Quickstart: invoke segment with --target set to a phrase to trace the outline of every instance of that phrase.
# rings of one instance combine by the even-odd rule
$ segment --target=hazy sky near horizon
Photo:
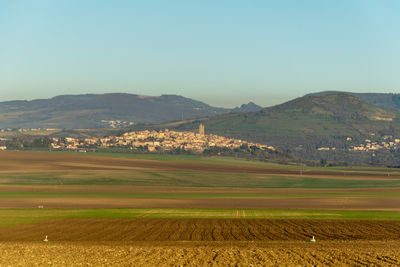
[[[43,98],[66,94],[122,92],[148,95],[177,94],[203,101],[211,105],[231,107],[251,101],[263,106],[270,106],[312,92],[328,90],[400,93],[400,1],[396,0],[278,0],[203,0],[193,1],[161,0],[157,1],[47,0],[0,0],[0,101]]]

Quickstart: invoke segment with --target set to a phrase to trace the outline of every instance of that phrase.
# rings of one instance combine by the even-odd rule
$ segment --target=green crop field
[[[400,213],[396,212],[378,211],[350,211],[328,210],[298,210],[276,209],[167,209],[158,209],[155,208],[151,209],[4,209],[0,210],[0,226],[7,226],[25,224],[51,219],[64,218],[226,218],[233,219],[238,218],[257,219],[318,219],[341,220],[400,220]]]

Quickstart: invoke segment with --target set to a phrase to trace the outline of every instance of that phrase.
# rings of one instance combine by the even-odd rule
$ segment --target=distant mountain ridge
[[[160,123],[185,119],[189,119],[232,112],[245,112],[243,111],[262,109],[253,103],[243,105],[239,108],[231,109],[213,107],[202,102],[176,95],[147,96],[131,94],[117,93],[105,94],[63,95],[47,99],[40,99],[28,101],[14,101],[0,102],[0,128],[93,128],[107,126],[101,121],[121,120],[135,123]]]
[[[239,107],[232,109],[232,112],[251,112],[258,111],[262,109],[261,107],[252,102],[247,103],[249,104],[243,104]]]

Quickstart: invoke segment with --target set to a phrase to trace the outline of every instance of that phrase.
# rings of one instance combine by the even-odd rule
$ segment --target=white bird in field
[[[44,241],[43,239],[44,242],[48,242],[48,236],[46,234]]]
[[[311,237],[313,238],[309,241],[312,242],[316,242],[316,240],[314,236]]]

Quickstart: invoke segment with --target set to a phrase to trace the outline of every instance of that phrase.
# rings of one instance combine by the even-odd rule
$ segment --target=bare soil
[[[400,266],[399,241],[325,241],[314,243],[286,241],[274,242],[227,242],[223,243],[215,242],[175,242],[170,244],[153,242],[146,242],[126,244],[115,242],[100,244],[90,242],[86,243],[76,242],[50,242],[46,243],[42,242],[0,242],[0,266],[396,266]]]

